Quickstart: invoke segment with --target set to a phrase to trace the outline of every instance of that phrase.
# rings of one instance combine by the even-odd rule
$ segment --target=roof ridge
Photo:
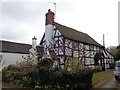
[[[31,47],[31,44],[23,43],[11,41],[4,40],[0,40],[0,42],[4,42],[17,44],[26,45],[30,45]]]

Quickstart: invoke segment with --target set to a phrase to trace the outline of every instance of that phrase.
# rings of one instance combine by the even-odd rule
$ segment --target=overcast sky
[[[35,35],[37,38],[37,45],[40,42],[43,35],[45,31],[45,12],[46,14],[49,8],[54,12],[55,12],[55,8],[53,3],[49,3],[52,2],[56,2],[56,14],[55,21],[63,25],[73,28],[77,30],[88,34],[93,38],[99,43],[102,44],[103,38],[102,40],[103,33],[105,36],[105,45],[106,47],[111,46],[117,46],[118,44],[118,1],[120,0],[2,0],[0,3],[1,12],[1,16],[2,22],[0,22],[2,26],[0,30],[1,30],[2,34],[0,38],[0,39],[4,40],[17,42],[31,44],[32,40],[32,39]]]

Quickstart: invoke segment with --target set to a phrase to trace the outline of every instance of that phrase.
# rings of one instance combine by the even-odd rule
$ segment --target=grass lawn
[[[107,71],[97,72],[93,74],[92,83],[94,87],[95,87],[101,84],[102,83],[103,83],[107,80],[112,78],[113,76],[113,70],[105,70]]]

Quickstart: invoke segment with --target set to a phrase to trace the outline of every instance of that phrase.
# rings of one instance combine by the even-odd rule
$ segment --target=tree
[[[116,60],[120,60],[120,49],[118,49],[116,55],[115,56]]]
[[[110,48],[110,53],[115,57],[115,61],[116,61],[120,60],[120,45],[115,48]]]

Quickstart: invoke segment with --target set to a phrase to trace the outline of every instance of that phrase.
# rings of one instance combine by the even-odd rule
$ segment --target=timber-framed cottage
[[[66,26],[62,25],[58,23],[54,22],[54,13],[49,9],[47,14],[46,15],[46,26],[45,32],[42,39],[40,43],[40,45],[43,45],[45,54],[43,58],[50,58],[54,60],[56,62],[53,64],[62,67],[64,67],[66,65],[68,68],[70,64],[69,61],[73,61],[72,64],[77,63],[74,65],[82,66],[82,65],[86,67],[90,67],[94,68],[96,65],[100,65],[103,69],[108,68],[110,68],[110,65],[114,63],[114,57],[111,53],[106,50],[104,46],[103,46],[97,42],[91,37],[87,34],[76,30]]]

